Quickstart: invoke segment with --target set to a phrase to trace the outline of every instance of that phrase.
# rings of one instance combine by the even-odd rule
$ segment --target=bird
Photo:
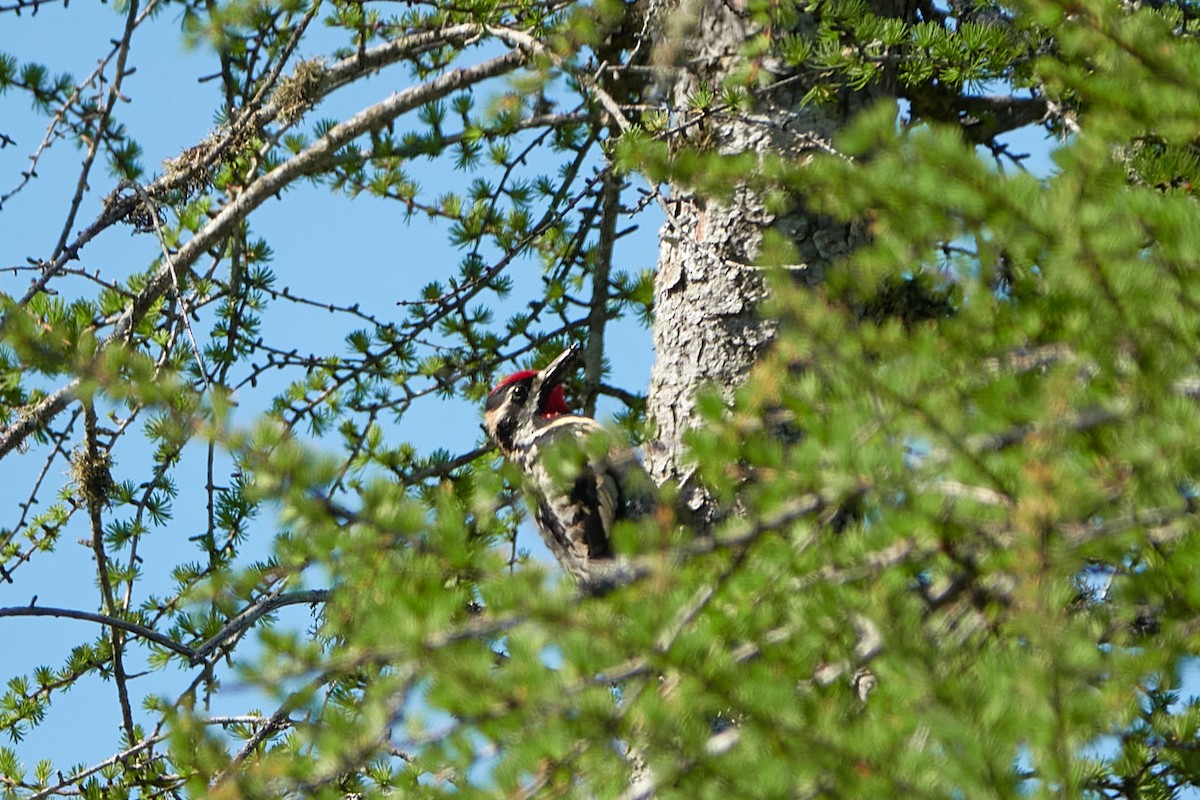
[[[618,520],[636,520],[653,514],[657,506],[655,486],[630,447],[614,442],[602,425],[592,418],[572,413],[565,399],[563,382],[576,365],[581,346],[574,344],[539,371],[524,370],[505,377],[489,392],[484,409],[484,429],[504,457],[524,473],[531,512],[540,535],[562,568],[581,584],[595,590],[613,583],[621,574],[612,546],[612,531]]]

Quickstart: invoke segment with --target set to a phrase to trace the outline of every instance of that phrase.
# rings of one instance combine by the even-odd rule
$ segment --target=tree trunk
[[[656,353],[647,407],[659,443],[646,453],[647,467],[658,484],[672,479],[681,486],[682,499],[700,524],[713,521],[716,511],[703,489],[695,484],[681,443],[685,432],[696,425],[694,396],[706,383],[718,388],[728,401],[775,333],[775,324],[758,312],[765,293],[764,277],[755,264],[765,230],[773,226],[794,243],[801,262],[791,266],[797,279],[811,285],[820,282],[832,262],[848,253],[862,236],[854,227],[808,211],[799,203],[786,215],[772,215],[765,209],[763,199],[747,188],[738,189],[733,203],[719,206],[685,187],[670,185],[656,278],[653,341]],[[835,103],[802,105],[801,101],[813,82],[799,79],[758,94],[750,111],[715,115],[693,128],[720,153],[774,153],[800,159],[807,153],[828,149],[832,133],[853,114],[880,95],[879,90],[843,94]],[[745,61],[732,57],[756,31],[740,2],[701,0],[674,13],[692,15],[684,35],[667,58],[676,58],[673,108],[686,110],[689,98],[699,86],[722,87],[729,66]]]

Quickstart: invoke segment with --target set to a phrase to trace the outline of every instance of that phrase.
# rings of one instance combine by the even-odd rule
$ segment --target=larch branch
[[[454,70],[418,86],[403,90],[361,111],[333,128],[302,151],[251,183],[207,224],[180,248],[174,259],[174,269],[186,270],[206,252],[217,245],[257,207],[298,179],[310,174],[328,162],[336,151],[364,133],[383,127],[400,115],[466,87],[511,71],[523,64],[527,57],[523,51],[513,50],[470,67]],[[4,457],[69,404],[80,382],[76,377],[31,408],[17,421],[0,432],[0,458]],[[169,263],[160,268],[117,321],[101,352],[109,345],[126,340],[155,303],[168,291],[172,284],[173,266]],[[94,228],[112,214],[114,203]]]

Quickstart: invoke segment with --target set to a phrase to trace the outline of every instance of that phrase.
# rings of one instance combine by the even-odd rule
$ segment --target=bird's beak
[[[574,368],[578,356],[582,349],[580,344],[574,343],[539,372],[537,381],[538,407],[540,408],[554,388],[562,383]]]

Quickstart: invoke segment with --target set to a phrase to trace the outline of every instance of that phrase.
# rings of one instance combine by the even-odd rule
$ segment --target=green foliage
[[[788,727],[782,701],[758,706],[749,692],[733,704],[742,737],[786,730],[760,758],[747,738],[738,745],[739,769],[759,777],[788,762],[793,791],[851,794],[1170,796],[1193,785],[1194,704],[1180,701],[1181,680],[1196,653],[1193,489],[1200,418],[1195,399],[1197,210],[1190,191],[1197,123],[1156,93],[1194,90],[1173,67],[1151,78],[1144,64],[1188,64],[1197,51],[1154,11],[1127,13],[1098,2],[1066,21],[1059,55],[1038,65],[1082,101],[1078,138],[1056,152],[1057,172],[1044,179],[999,173],[949,129],[897,129],[895,107],[879,108],[839,139],[845,154],[799,168],[772,161],[758,177],[806,198],[816,210],[871,222],[871,241],[830,277],[818,296],[783,279],[775,286],[773,312],[782,320],[778,344],[748,382],[730,414],[719,401],[706,404],[710,424],[691,443],[707,482],[723,498],[741,497],[761,520],[785,512],[797,497],[809,497],[839,532],[772,525],[780,540],[755,543],[738,573],[756,585],[754,609],[800,608],[771,630],[798,653],[815,653],[816,662],[789,670],[773,655],[758,658],[776,674],[821,676],[824,664],[867,661],[877,684],[861,710],[843,688],[816,687],[789,702],[798,720]],[[772,588],[770,575],[779,574],[788,591]],[[742,622],[749,603],[729,616]],[[1130,73],[1146,81],[1131,91]]]
[[[70,185],[99,195],[0,299],[0,456],[30,467],[0,532],[0,580],[36,596],[30,564],[51,564],[82,542],[92,599],[66,624],[88,626],[56,660],[5,673],[0,702],[0,783],[6,796],[431,796],[627,796],[643,762],[655,796],[1009,796],[1174,797],[1197,786],[1200,705],[1191,697],[1197,642],[1198,309],[1200,68],[1193,17],[1183,5],[1138,8],[1111,1],[921,4],[905,12],[855,1],[748,3],[752,29],[723,83],[698,81],[680,108],[659,108],[640,4],[442,3],[265,3],[171,4],[185,42],[213,59],[217,125],[153,178],[123,107],[118,67],[138,46],[126,35],[91,77],[54,76],[52,68],[0,54],[0,92],[18,96],[85,164]],[[707,537],[697,538],[668,484],[662,514],[616,532],[634,578],[602,596],[584,596],[515,544],[526,515],[519,472],[479,445],[476,407],[499,374],[537,364],[626,315],[650,322],[654,275],[611,254],[636,176],[698,189],[715,204],[748,187],[764,194],[772,214],[802,209],[862,226],[865,243],[813,289],[772,268],[794,262],[794,242],[771,230],[761,249],[778,337],[731,403],[716,390],[697,398],[704,424],[687,441],[700,480],[727,513]],[[429,277],[390,315],[293,290],[253,211],[269,197],[295,203],[301,181],[429,226],[459,254],[450,266],[415,265]],[[907,103],[882,102],[814,154],[716,152],[717,133],[792,83],[810,105],[886,89]],[[60,696],[98,684],[104,692],[109,756],[74,767],[75,753],[27,757],[27,739],[53,726]],[[339,140],[350,118],[326,100],[381,73],[427,94]],[[1068,136],[1044,178],[1008,168],[1002,133],[1034,120]],[[567,386],[580,405],[602,392],[621,400],[618,425],[649,441],[643,396],[610,385],[611,352],[592,374]],[[423,449],[410,441],[423,409],[458,407],[471,433],[461,445]],[[324,350],[307,353],[279,334],[279,313],[314,312],[343,324]],[[121,273],[81,265],[97,237],[130,237],[146,246]],[[495,76],[436,92],[435,87],[508,50],[525,54]],[[550,455],[567,474],[608,445]],[[0,626],[44,610],[35,599],[4,609]],[[620,132],[597,94],[625,105],[631,127]],[[116,4],[121,26],[150,25],[131,4]],[[21,201],[33,168],[0,201]],[[320,264],[331,284],[352,272]]]

